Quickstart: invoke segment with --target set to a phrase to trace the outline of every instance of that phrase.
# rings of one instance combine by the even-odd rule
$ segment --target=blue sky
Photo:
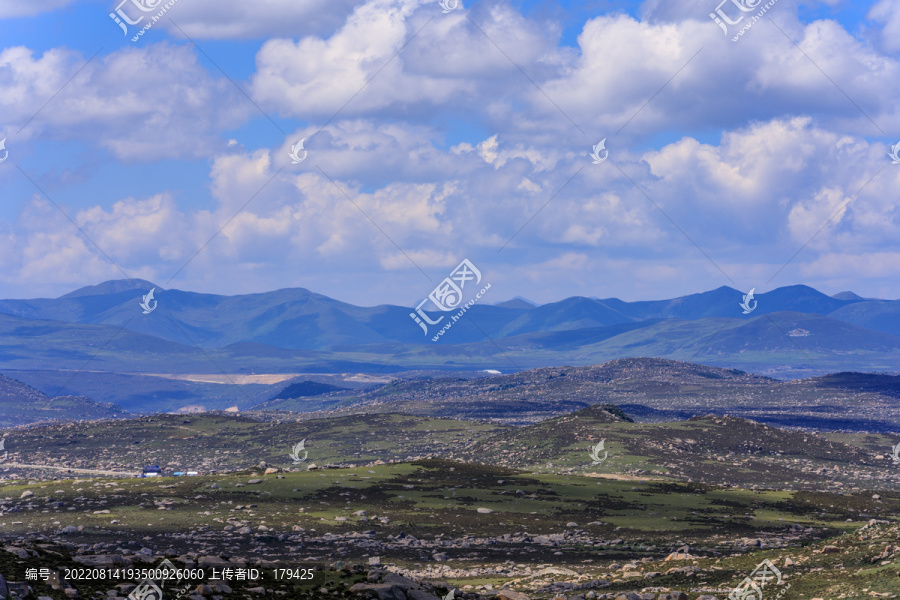
[[[887,155],[900,140],[900,8],[885,0],[866,3],[778,1],[758,23],[732,42],[746,18],[725,36],[709,16],[719,2],[478,2],[444,13],[436,1],[272,0],[262,3],[180,0],[135,43],[108,16],[119,3],[40,0],[26,4],[0,0],[0,133],[10,154],[0,165],[0,297],[55,296],[125,274],[168,287],[231,294],[300,286],[357,304],[416,303],[463,258],[470,258],[492,282],[493,302],[518,295],[546,302],[573,295],[643,299],[669,297],[729,285],[743,290],[806,283],[829,293],[850,289],[867,296],[900,298],[900,215],[896,209],[900,168]],[[129,0],[121,10],[146,22],[165,3]],[[604,137],[610,159],[595,165],[587,154]],[[292,165],[289,150],[303,137],[308,158]],[[744,14],[730,1],[721,10],[735,18]]]

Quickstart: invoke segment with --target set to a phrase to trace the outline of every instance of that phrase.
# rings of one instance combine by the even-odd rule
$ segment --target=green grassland
[[[790,556],[799,566],[789,569],[793,598],[826,593],[835,598],[838,588],[852,598],[864,587],[884,593],[897,590],[897,565],[874,566],[869,559],[882,550],[876,527],[857,532],[868,520],[860,514],[892,518],[900,508],[900,494],[851,494],[747,490],[655,482],[603,480],[579,475],[547,474],[441,460],[427,460],[410,463],[271,474],[247,472],[186,478],[73,480],[45,482],[7,481],[0,485],[0,496],[8,506],[28,490],[32,507],[0,516],[3,538],[53,536],[67,524],[81,529],[60,537],[71,541],[171,548],[174,556],[200,547],[234,556],[252,556],[264,547],[267,558],[286,566],[311,565],[324,574],[315,585],[329,582],[340,588],[340,572],[327,572],[329,562],[364,563],[369,552],[344,545],[318,542],[316,536],[372,531],[376,540],[404,534],[418,539],[498,537],[515,531],[537,536],[575,530],[595,541],[558,545],[550,562],[546,552],[522,543],[479,547],[477,563],[553,563],[614,584],[603,591],[639,589],[645,583],[612,578],[612,563],[648,559],[648,568],[660,572],[683,565],[700,565],[706,585],[733,586],[765,557],[778,561]],[[415,568],[424,557],[410,548],[380,549],[382,559],[403,568]],[[734,541],[743,537],[783,540],[774,547],[750,553],[735,549]],[[686,544],[692,547],[690,560],[660,562],[672,548]],[[472,548],[451,548],[449,564],[472,564]],[[685,586],[685,574],[672,573],[653,580],[653,586]],[[457,586],[504,582],[503,576],[483,579],[463,578],[449,582]],[[246,525],[257,531],[239,536],[224,530],[228,524]],[[46,555],[39,566],[67,564],[64,553],[57,557]],[[826,542],[840,546],[840,554],[816,554]],[[305,538],[301,545],[284,537],[299,529]],[[38,560],[14,565],[12,579],[27,566]],[[883,543],[896,543],[896,526]],[[493,513],[479,514],[478,508],[490,508]],[[367,521],[353,514],[365,510]],[[789,537],[799,527],[806,534]],[[344,583],[359,580],[345,574]]]

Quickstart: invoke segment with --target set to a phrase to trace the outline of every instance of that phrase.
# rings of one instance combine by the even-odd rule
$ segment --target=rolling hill
[[[84,397],[68,396],[58,396],[51,398],[35,389],[19,381],[0,375],[0,427],[7,428],[35,422],[58,420],[90,420],[125,417],[129,414],[118,406],[108,403],[100,403]]]
[[[640,422],[654,422],[688,418],[710,414],[735,416],[780,426],[859,431],[895,431],[900,428],[900,411],[892,378],[856,387],[850,373],[838,378],[830,376],[787,382],[734,370],[656,358],[625,358],[591,366],[542,368],[474,379],[447,377],[436,379],[398,379],[382,387],[348,396],[324,410],[307,413],[317,398],[271,400],[256,406],[253,410],[307,412],[304,419],[359,414],[403,413],[433,418],[470,419],[515,425],[527,425],[597,405],[616,404]]]

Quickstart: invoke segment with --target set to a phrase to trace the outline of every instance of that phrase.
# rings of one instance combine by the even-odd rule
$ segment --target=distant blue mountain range
[[[144,280],[117,280],[82,288],[55,299],[0,300],[0,370],[86,370],[148,373],[389,371],[414,368],[500,368],[505,370],[557,364],[592,364],[627,356],[656,356],[768,372],[802,364],[802,374],[842,370],[900,371],[900,301],[862,298],[848,291],[831,297],[803,284],[755,294],[755,310],[746,315],[740,305],[745,293],[728,287],[666,300],[628,302],[615,298],[572,297],[539,306],[521,297],[493,305],[477,303],[436,343],[427,336],[411,317],[412,308],[392,305],[360,307],[300,288],[231,296],[166,289]],[[153,288],[156,309],[146,315],[140,301]]]
[[[331,350],[339,347],[388,343],[414,344],[428,341],[410,317],[411,308],[391,305],[360,307],[300,288],[284,289],[264,293],[226,296],[165,289],[145,280],[117,280],[79,289],[56,299],[0,300],[0,314],[29,319],[79,324],[106,324],[182,344],[192,344],[209,349],[250,342],[286,349],[309,350]],[[554,332],[632,324],[663,319],[697,320],[711,318],[748,319],[783,311],[822,316],[891,335],[900,335],[900,301],[863,299],[850,292],[831,297],[805,285],[794,285],[756,294],[757,308],[746,316],[739,305],[744,292],[727,287],[667,300],[628,302],[613,298],[572,297],[536,307],[520,297],[497,305],[476,304],[442,342],[457,344],[483,341],[486,335],[494,339],[541,332]],[[139,305],[142,295],[153,289],[158,308],[150,314],[144,315]],[[466,325],[470,319],[478,327]]]

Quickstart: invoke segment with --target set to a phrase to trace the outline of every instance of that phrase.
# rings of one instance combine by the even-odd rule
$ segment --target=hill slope
[[[52,398],[19,381],[0,375],[0,427],[11,427],[40,421],[115,418],[125,417],[129,414],[116,405],[96,402],[88,398],[72,396],[60,396]]]
[[[850,378],[843,377],[844,385],[836,385],[831,377],[784,382],[739,371],[658,358],[627,358],[592,366],[543,368],[475,379],[447,378],[427,380],[399,379],[383,387],[344,398],[345,407],[311,414],[306,417],[371,413],[402,413],[439,418],[477,419],[517,425],[533,423],[599,404],[616,404],[640,421],[663,421],[710,414],[739,416],[777,425],[861,431],[893,431],[900,427],[900,409],[893,395],[881,387],[854,387]],[[266,402],[255,409],[302,411],[318,398],[312,397],[302,401],[284,400]]]

